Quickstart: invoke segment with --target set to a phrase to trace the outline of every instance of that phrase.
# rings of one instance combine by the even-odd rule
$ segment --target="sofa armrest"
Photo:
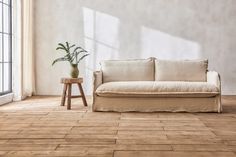
[[[219,91],[219,95],[217,96],[218,104],[218,113],[221,113],[223,109],[222,110],[221,97],[221,81],[219,73],[218,73],[214,71],[208,71],[207,74],[207,82],[213,84],[217,87],[218,87]]]
[[[217,87],[218,87],[220,92],[221,92],[221,83],[220,76],[217,72],[213,71],[208,71],[207,74],[207,82],[213,84]]]
[[[96,107],[95,106],[96,97],[97,97],[95,93],[96,89],[102,84],[102,79],[103,81],[102,76],[102,71],[95,71],[93,74],[93,98],[92,109],[94,112]]]
[[[102,84],[102,71],[95,71],[93,74],[93,92],[95,92],[98,86]]]

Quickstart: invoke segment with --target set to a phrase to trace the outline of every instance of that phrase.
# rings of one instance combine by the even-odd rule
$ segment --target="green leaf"
[[[81,49],[81,47],[76,47],[73,52],[74,53],[79,49]]]
[[[56,50],[61,50],[59,49],[64,50],[67,51],[62,47],[57,47]]]
[[[53,61],[52,66],[57,62],[62,61],[68,61],[68,58],[64,57],[60,57],[62,58],[57,58],[57,59]]]
[[[66,56],[63,57],[67,58],[70,63],[73,63],[74,58],[73,57],[69,52]]]
[[[69,52],[65,45],[61,43],[57,44],[60,45],[55,49],[58,50],[63,50],[67,53],[69,53]]]
[[[77,62],[77,64],[80,63],[81,59],[82,60],[90,54],[86,54],[82,56]]]
[[[70,43],[66,42],[67,50],[71,49],[69,48],[69,44]]]
[[[67,50],[64,44],[60,43],[58,45],[65,49],[66,50]]]
[[[77,51],[75,55],[78,56],[79,54],[84,52],[86,53],[88,52],[83,49],[79,51]]]
[[[75,45],[74,43],[73,45],[68,48],[71,48],[75,46]]]

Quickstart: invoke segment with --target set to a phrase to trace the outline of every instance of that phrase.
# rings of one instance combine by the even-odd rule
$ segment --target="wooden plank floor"
[[[60,102],[60,97],[34,97],[21,102],[15,102],[0,107],[0,156],[62,156],[117,157],[214,157],[232,157],[236,156],[236,96],[224,96],[222,101],[223,103],[224,113],[220,114],[214,113],[122,113],[100,112],[91,112],[91,99],[88,99],[89,107],[83,107],[81,99],[72,99],[72,110],[66,110],[66,107],[59,106]]]

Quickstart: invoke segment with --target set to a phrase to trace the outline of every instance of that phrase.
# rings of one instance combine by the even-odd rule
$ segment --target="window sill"
[[[0,105],[2,105],[13,101],[13,93],[11,93],[1,96],[0,97]]]

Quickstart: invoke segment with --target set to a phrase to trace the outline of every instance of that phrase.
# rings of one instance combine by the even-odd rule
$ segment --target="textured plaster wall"
[[[151,56],[166,59],[188,59],[209,58],[209,69],[217,71],[221,74],[223,94],[236,94],[236,28],[236,0],[51,0],[35,0],[34,6],[35,12],[34,24],[35,28],[34,33],[35,37],[34,46],[36,61],[36,85],[37,94],[44,95],[56,95],[61,94],[62,87],[59,83],[60,78],[64,76],[68,76],[69,65],[66,63],[60,63],[52,67],[50,62],[61,54],[55,51],[56,44],[61,41],[69,41],[74,43],[78,43],[91,52],[91,56],[80,64],[81,76],[85,77],[85,81],[84,85],[87,94],[91,94],[92,82],[92,71],[99,68],[99,61],[105,59],[147,58]]]

